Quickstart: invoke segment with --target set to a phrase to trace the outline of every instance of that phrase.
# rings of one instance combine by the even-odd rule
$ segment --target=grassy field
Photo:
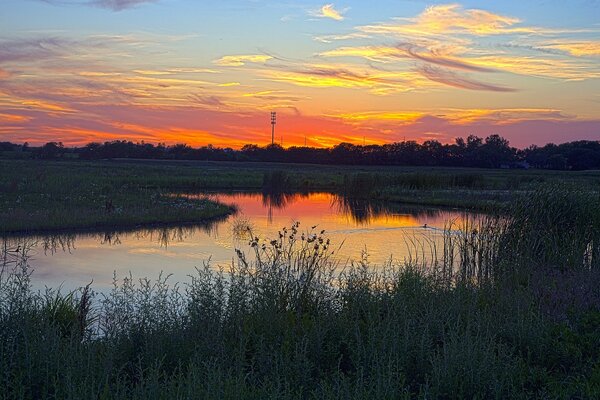
[[[231,209],[205,200],[194,200],[170,196],[173,192],[191,192],[223,190],[248,190],[284,192],[303,191],[330,191],[351,197],[415,204],[498,210],[516,196],[522,195],[541,185],[570,184],[596,191],[600,188],[600,171],[568,172],[409,167],[349,167],[263,163],[248,163],[153,161],[134,161],[130,160],[95,162],[70,161],[0,160],[0,232],[10,232],[78,228],[127,227],[145,224],[170,223],[192,223],[226,215]]]
[[[176,170],[94,163],[10,162],[0,161],[0,232],[13,232],[70,229],[120,228],[142,225],[205,222],[211,219],[222,217],[234,211],[229,207],[206,200],[170,196],[171,191],[183,189],[190,182],[179,178]]]
[[[190,283],[180,288],[162,277],[157,280],[118,280],[110,294],[96,297],[88,287],[69,294],[50,290],[42,294],[31,289],[26,249],[0,248],[0,399],[78,398],[111,399],[426,399],[600,399],[600,214],[597,195],[581,190],[540,189],[527,198],[513,202],[506,216],[473,221],[458,234],[449,229],[439,258],[411,260],[401,265],[371,266],[361,260],[335,275],[336,262],[330,251],[336,247],[322,233],[306,231],[295,223],[275,238],[253,238],[228,271],[219,271],[207,265],[194,272]]]

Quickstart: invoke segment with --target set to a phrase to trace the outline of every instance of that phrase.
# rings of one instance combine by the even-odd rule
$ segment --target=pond
[[[126,231],[78,232],[7,238],[12,246],[31,246],[30,263],[34,270],[32,280],[36,288],[61,286],[66,290],[83,286],[93,280],[93,288],[103,292],[112,286],[113,275],[120,279],[130,274],[135,278],[157,278],[161,272],[172,274],[171,282],[185,282],[194,269],[209,261],[212,266],[229,265],[235,257],[235,248],[249,252],[248,240],[236,235],[236,228],[248,225],[259,237],[276,238],[279,230],[299,220],[301,232],[313,228],[319,232],[324,229],[337,251],[335,257],[344,265],[367,254],[369,262],[376,266],[391,260],[402,261],[414,251],[414,241],[426,240],[439,241],[446,225],[452,222],[459,223],[468,215],[463,211],[351,200],[331,193],[284,194],[271,195],[259,193],[217,193],[190,196],[208,197],[237,207],[236,214],[208,224],[139,229]]]

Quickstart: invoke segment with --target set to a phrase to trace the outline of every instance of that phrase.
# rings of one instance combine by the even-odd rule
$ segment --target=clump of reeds
[[[411,244],[416,248],[427,245],[427,249],[420,252],[432,254],[430,262],[432,269],[454,280],[482,282],[490,282],[509,277],[517,277],[522,282],[536,270],[549,271],[556,269],[560,271],[597,269],[600,264],[600,211],[597,206],[599,198],[597,193],[570,187],[548,186],[529,192],[527,196],[515,199],[502,215],[465,216],[460,224],[450,222],[445,228],[441,245],[427,240]]]
[[[335,270],[337,265],[333,257],[334,251],[331,247],[330,239],[324,236],[325,231],[315,232],[311,230],[303,232],[299,229],[301,223],[295,222],[289,228],[285,227],[279,231],[277,237],[271,240],[262,239],[250,232],[249,246],[253,250],[250,257],[240,250],[236,250],[238,258],[230,272],[233,279],[249,280],[255,284],[250,285],[253,299],[264,307],[274,307],[279,311],[292,310],[300,314],[310,311],[318,312],[320,307],[330,294]]]
[[[382,176],[378,174],[364,173],[356,173],[352,174],[345,174],[343,178],[343,193],[346,197],[363,198],[371,196],[378,187],[382,181]]]
[[[514,202],[509,211],[507,224],[500,241],[500,254],[504,267],[525,270],[533,268],[554,268],[562,270],[599,268],[600,264],[600,210],[598,206],[600,198],[598,193],[576,187],[562,186],[543,186]]]
[[[91,283],[78,291],[71,291],[66,294],[62,294],[60,289],[56,290],[47,289],[42,299],[41,314],[49,324],[57,329],[62,337],[75,337],[81,340],[91,334],[92,324],[96,321],[91,309],[93,294],[90,287]]]
[[[291,181],[289,176],[286,171],[278,170],[274,170],[263,173],[263,178],[262,187],[263,191],[272,192],[283,192],[291,188]]]

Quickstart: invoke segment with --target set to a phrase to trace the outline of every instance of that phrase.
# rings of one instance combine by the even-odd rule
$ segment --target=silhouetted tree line
[[[342,143],[330,148],[294,147],[284,148],[276,144],[265,146],[250,144],[244,146],[239,150],[215,147],[211,145],[195,148],[182,144],[168,146],[163,143],[157,145],[127,141],[113,141],[102,143],[90,143],[82,147],[65,147],[62,143],[50,142],[40,147],[32,147],[5,142],[0,142],[0,154],[29,153],[32,158],[45,159],[77,158],[90,160],[124,158],[178,160],[246,161],[363,165],[442,166],[498,168],[525,168],[530,166],[543,169],[570,170],[600,169],[600,141],[576,141],[558,145],[550,144],[541,147],[534,145],[522,150],[510,146],[509,141],[498,135],[491,135],[484,139],[470,134],[466,139],[458,138],[452,144],[443,144],[435,140],[429,140],[420,144],[415,141],[406,141],[380,145],[356,145],[348,143]]]

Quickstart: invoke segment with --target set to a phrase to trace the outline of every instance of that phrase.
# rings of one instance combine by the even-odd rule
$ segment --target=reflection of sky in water
[[[349,202],[327,193],[269,196],[245,193],[241,194],[216,194],[210,196],[227,204],[235,204],[239,210],[237,215],[208,226],[191,226],[174,228],[144,229],[130,232],[106,233],[68,234],[31,238],[37,242],[31,254],[31,264],[35,270],[33,277],[35,288],[62,286],[67,289],[85,285],[93,279],[95,289],[104,290],[111,285],[114,271],[119,279],[131,272],[134,277],[156,278],[161,271],[173,275],[172,282],[188,280],[187,276],[210,259],[213,266],[232,263],[235,248],[248,250],[247,241],[234,238],[233,221],[237,218],[247,219],[257,235],[267,237],[275,237],[279,229],[290,225],[294,221],[301,221],[300,230],[305,231],[316,225],[319,231],[325,229],[335,248],[344,243],[337,255],[342,262],[359,259],[363,251],[368,251],[370,263],[380,264],[390,259],[401,261],[407,256],[410,241],[439,238],[440,230],[450,221],[459,222],[463,216],[462,212],[395,205],[371,204],[364,202]]]

